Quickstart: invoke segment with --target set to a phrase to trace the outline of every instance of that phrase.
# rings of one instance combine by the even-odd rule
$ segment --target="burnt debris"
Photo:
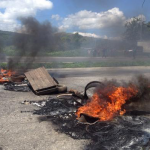
[[[39,114],[39,121],[43,120],[42,118],[46,116],[47,119],[43,119],[52,122],[55,126],[56,131],[67,134],[69,136],[75,139],[89,139],[91,140],[90,144],[85,147],[86,150],[142,150],[140,149],[149,150],[150,148],[150,120],[149,116],[150,112],[145,109],[141,110],[142,108],[141,106],[147,102],[148,106],[149,90],[149,80],[143,76],[138,76],[134,81],[127,83],[123,83],[125,88],[129,85],[134,84],[139,90],[136,96],[132,97],[127,104],[122,107],[127,108],[127,112],[122,116],[117,116],[113,119],[108,121],[97,121],[97,118],[91,118],[91,116],[87,116],[86,114],[82,114],[80,119],[77,119],[76,112],[80,106],[86,102],[81,100],[80,101],[79,97],[68,97],[66,94],[66,97],[49,98],[46,102],[44,106],[40,106],[40,109],[34,110],[34,114]],[[96,88],[102,88],[107,85],[111,85],[120,86],[119,82],[113,81],[107,81],[105,80],[101,86]],[[87,121],[79,120],[81,119],[85,119]],[[137,103],[141,105],[137,107]]]
[[[67,134],[69,136],[75,139],[88,139],[91,141],[90,144],[85,147],[85,150],[142,150],[140,149],[149,150],[150,148],[150,112],[148,111],[149,107],[150,97],[150,80],[143,76],[140,76],[128,83],[119,83],[113,80],[111,81],[106,80],[102,82],[95,81],[91,82],[86,86],[83,94],[75,90],[71,90],[65,94],[59,95],[56,97],[52,96],[48,99],[37,102],[25,100],[22,104],[32,104],[37,106],[40,108],[30,112],[34,114],[39,115],[39,121],[49,121],[53,123],[56,131]],[[108,101],[108,93],[112,92],[112,87],[126,87],[130,86],[134,85],[138,91],[134,96],[129,98],[127,102],[122,106],[127,112],[122,116],[118,115],[114,115],[114,118],[106,121],[101,121],[96,117],[90,116],[81,112],[80,117],[77,117],[77,110],[92,100],[88,96],[88,89],[95,87],[94,93],[98,91],[106,88],[107,90],[101,92],[100,98],[103,98],[103,101]],[[4,84],[6,89],[17,91],[29,91],[28,81],[24,81],[19,83],[12,82],[8,82]],[[147,105],[147,110],[145,106],[145,105]],[[142,110],[142,105],[144,106]]]
[[[85,124],[77,120],[76,111],[79,106],[73,99],[63,99],[49,98],[51,99],[47,100],[44,106],[40,106],[40,110],[34,110],[34,114],[37,114],[41,116],[45,116],[47,117],[47,121],[51,121],[55,126],[56,127],[56,131],[63,133],[64,133],[75,139],[91,139],[91,143],[84,149],[91,150],[111,150],[109,149],[116,150],[138,150],[144,148],[147,150],[150,148],[150,146],[148,143],[150,139],[150,119],[144,116],[133,116],[129,115],[121,116],[117,117],[111,121],[103,122],[96,122],[93,124]],[[42,117],[39,117],[39,121],[42,121]]]
[[[20,92],[27,92],[31,91],[28,85],[28,82],[26,81],[24,81],[20,83],[10,82],[4,83],[4,89],[6,90]]]

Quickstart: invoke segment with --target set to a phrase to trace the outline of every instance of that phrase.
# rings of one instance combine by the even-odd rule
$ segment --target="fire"
[[[0,71],[0,83],[8,82],[9,81],[9,77],[10,77],[15,73],[10,70],[6,70],[2,69]]]
[[[111,86],[113,87],[106,87],[102,89],[99,89],[92,97],[90,102],[89,102],[85,105],[79,108],[76,114],[78,118],[79,118],[81,114],[85,114],[96,118],[99,118],[99,121],[107,121],[113,119],[113,117],[117,116],[118,115],[123,115],[126,111],[127,110],[122,110],[122,105],[126,103],[127,100],[136,95],[138,91],[137,90],[134,86],[130,86],[126,88],[124,87],[119,87]],[[110,89],[111,88],[111,91]]]

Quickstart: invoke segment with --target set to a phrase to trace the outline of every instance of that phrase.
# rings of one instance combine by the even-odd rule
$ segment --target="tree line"
[[[58,29],[54,27],[52,27],[53,29],[53,33],[49,42],[46,47],[42,50],[46,52],[49,51],[53,52],[56,51],[68,51],[84,48],[93,48],[93,49],[97,47],[101,48],[106,47],[109,49],[113,49],[116,50],[118,49],[123,50],[132,48],[137,46],[137,42],[140,40],[150,40],[150,22],[146,22],[141,19],[141,18],[136,17],[134,18],[133,18],[129,21],[126,22],[125,27],[125,31],[122,36],[122,40],[116,40],[104,39],[89,37],[84,37],[77,33],[73,34],[64,32],[58,32]],[[14,35],[19,35],[24,33],[16,33],[4,31],[0,31],[0,49],[1,51],[3,47],[12,47],[14,44]]]

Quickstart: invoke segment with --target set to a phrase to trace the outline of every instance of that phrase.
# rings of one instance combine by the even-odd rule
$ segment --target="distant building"
[[[150,53],[150,41],[141,41],[137,43],[138,46],[143,48],[143,52],[148,53]]]

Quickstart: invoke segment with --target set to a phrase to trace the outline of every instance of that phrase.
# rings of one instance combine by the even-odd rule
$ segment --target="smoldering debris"
[[[31,104],[36,106],[41,107],[45,106],[46,102],[46,100],[35,102],[37,101],[33,101],[25,100],[20,104],[25,104],[26,105]]]
[[[55,126],[56,131],[63,133],[64,133],[75,139],[91,139],[91,144],[84,148],[90,150],[100,150],[98,149],[107,150],[113,149],[116,150],[120,150],[120,149],[124,150],[128,149],[129,150],[138,150],[142,148],[149,149],[150,147],[148,143],[150,139],[150,129],[149,127],[150,123],[150,119],[144,116],[120,116],[115,118],[114,120],[105,122],[97,122],[94,124],[84,124],[79,122],[76,118],[75,111],[78,107],[76,103],[71,99],[70,100],[53,98],[46,101],[45,105],[38,110],[34,110],[34,114],[42,115],[43,116],[47,116],[47,119],[44,120],[51,121]],[[39,121],[43,121],[42,117],[39,117]]]
[[[145,97],[144,95],[149,93],[149,86],[150,80],[143,76],[138,76],[133,80],[128,83],[123,82],[119,84],[117,81],[113,80],[110,81],[108,80],[103,81],[103,86],[113,85],[118,86],[124,85],[124,87],[129,86],[127,85],[133,84],[140,90],[136,96],[136,97],[129,99],[130,103],[126,104],[126,108],[130,108],[130,113],[127,112],[124,116],[117,116],[113,119],[108,121],[97,121],[93,123],[86,123],[77,121],[76,110],[82,106],[78,104],[73,98],[64,97],[60,99],[61,98],[49,98],[43,106],[40,105],[40,109],[34,110],[34,114],[40,114],[39,121],[43,121],[41,116],[46,116],[47,119],[44,119],[44,121],[51,121],[55,126],[57,131],[66,134],[75,139],[91,139],[91,143],[84,148],[87,150],[100,150],[98,149],[107,150],[111,149],[116,150],[138,150],[142,149],[149,150],[150,148],[150,121],[149,114],[145,110],[145,104],[142,111],[136,111],[142,107],[138,107],[134,108],[129,105],[132,103],[137,103],[137,102],[141,103],[141,106],[143,105]],[[147,94],[147,106],[150,101]],[[101,89],[102,87],[96,87]],[[147,91],[145,94],[145,90]]]
[[[53,28],[50,23],[51,22],[46,21],[43,23],[38,22],[35,18],[31,17],[27,17],[29,18],[22,18],[18,19],[20,20],[22,25],[18,31],[16,31],[20,33],[16,33],[13,39],[14,46],[15,46],[18,53],[16,54],[17,56],[13,58],[10,59],[8,65],[8,69],[14,70],[18,69],[18,68],[23,70],[25,71],[31,66],[39,52],[40,52],[48,48],[52,47],[53,43],[53,35],[56,30],[56,28]],[[23,61],[25,65],[23,67],[19,68],[18,63],[19,64],[21,63],[24,56],[26,57]]]
[[[13,72],[10,70],[1,69],[0,72],[0,84],[3,84],[4,85],[4,89],[6,90],[13,91],[19,91],[26,92],[30,91],[28,79],[27,81],[24,75],[19,75],[14,72]]]
[[[115,80],[105,80],[101,82],[95,81],[89,83],[93,83],[85,85],[85,92],[82,96],[73,96],[75,95],[79,95],[77,91],[72,91],[74,94],[68,96],[58,97],[52,96],[48,99],[44,100],[38,102],[25,100],[22,104],[32,104],[37,106],[40,108],[30,112],[34,114],[39,115],[39,122],[43,121],[44,116],[44,121],[48,121],[52,122],[55,127],[55,130],[61,133],[64,133],[71,137],[75,139],[90,139],[90,144],[85,147],[85,150],[100,150],[98,149],[107,150],[138,150],[142,149],[149,150],[150,148],[150,112],[146,112],[146,110],[149,110],[150,96],[150,79],[144,76],[138,76],[128,82],[118,82]],[[119,115],[114,117],[112,120],[104,121],[99,121],[98,118],[92,118],[92,122],[88,121],[84,122],[78,119],[76,113],[81,104],[84,105],[86,100],[86,102],[91,100],[85,94],[91,88],[96,87],[94,92],[105,87],[112,87],[113,86],[118,87],[122,86],[127,87],[130,85],[134,85],[138,90],[137,95],[129,99],[123,107],[128,112],[122,116]],[[105,94],[110,91],[105,91],[102,96],[105,98]],[[83,101],[82,98],[86,97],[88,98]],[[26,113],[29,111],[22,111],[22,113]],[[108,90],[111,90],[111,88],[108,88]]]
[[[6,90],[18,92],[27,92],[31,91],[28,85],[28,82],[26,81],[22,81],[24,82],[18,83],[10,82],[4,83],[4,90]]]

